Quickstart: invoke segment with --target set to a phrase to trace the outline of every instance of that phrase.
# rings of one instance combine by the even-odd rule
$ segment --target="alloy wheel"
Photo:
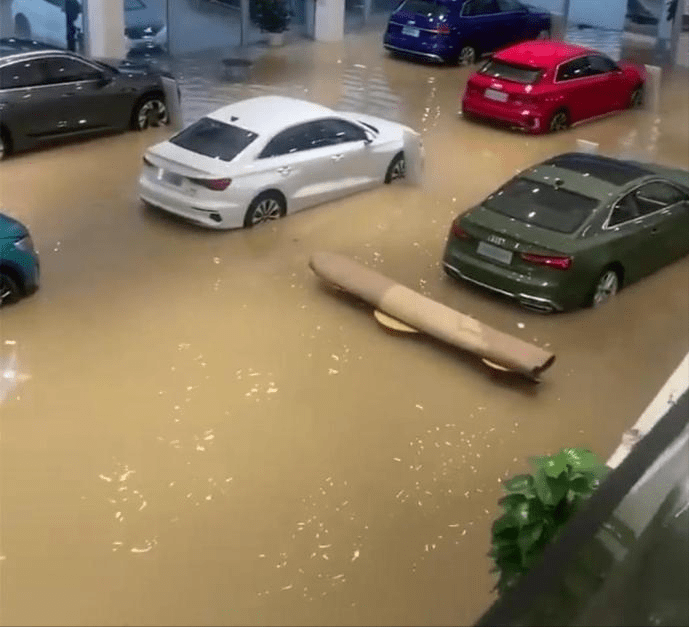
[[[405,178],[406,174],[406,162],[404,158],[399,158],[393,166],[390,173],[390,180],[392,181],[401,179]]]
[[[594,292],[593,301],[593,306],[598,307],[604,304],[617,293],[619,286],[619,281],[617,273],[613,270],[607,270],[600,278]]]
[[[461,49],[459,57],[460,63],[463,65],[471,65],[475,62],[476,56],[476,52],[474,48],[470,46],[466,46]]]
[[[640,108],[643,104],[643,90],[640,86],[632,92],[630,100],[630,108]]]
[[[271,198],[263,200],[257,204],[252,216],[251,221],[252,226],[279,219],[281,216],[281,208],[279,203],[275,200]]]
[[[4,304],[12,301],[17,298],[17,287],[13,281],[8,277],[3,274],[0,274],[0,307]]]
[[[166,124],[168,120],[168,111],[163,101],[159,99],[151,99],[142,104],[138,112],[137,122],[139,130]]]
[[[555,114],[551,120],[550,125],[550,131],[555,132],[566,130],[568,127],[568,116],[564,111],[560,111]]]

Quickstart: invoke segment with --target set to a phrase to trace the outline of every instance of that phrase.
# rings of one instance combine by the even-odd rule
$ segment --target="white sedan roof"
[[[335,115],[334,111],[326,107],[308,101],[282,96],[261,96],[240,101],[221,108],[209,114],[208,117],[260,134],[272,134],[289,127],[314,120]]]

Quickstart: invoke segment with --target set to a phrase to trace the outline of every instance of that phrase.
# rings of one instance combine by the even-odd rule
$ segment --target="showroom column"
[[[344,28],[345,0],[316,0],[315,25],[315,37],[316,41],[330,42],[341,41],[344,37]]]
[[[124,27],[124,0],[86,0],[85,4],[86,32],[86,42],[87,52],[90,56],[108,58],[123,58],[126,54]]]
[[[11,0],[0,0],[0,37],[11,36],[13,30],[11,6]]]

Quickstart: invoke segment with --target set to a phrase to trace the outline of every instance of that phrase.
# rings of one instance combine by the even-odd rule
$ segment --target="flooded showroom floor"
[[[470,624],[493,602],[489,536],[504,477],[526,470],[528,456],[555,452],[564,446],[587,446],[606,459],[689,348],[689,258],[625,290],[603,310],[541,316],[444,277],[439,264],[450,221],[520,169],[556,153],[573,149],[577,138],[600,142],[602,152],[631,154],[686,168],[689,162],[687,70],[666,79],[660,115],[629,111],[556,136],[530,137],[467,123],[457,116],[458,96],[470,70],[432,67],[391,59],[381,52],[379,36],[351,37],[345,45],[298,45],[271,52],[254,66],[251,85],[224,84],[187,72],[182,75],[186,119],[197,117],[227,102],[259,93],[289,94],[399,119],[422,131],[427,153],[425,184],[420,189],[397,184],[309,210],[254,231],[210,232],[147,210],[137,201],[137,180],[144,148],[168,136],[169,129],[119,135],[17,156],[1,164],[1,205],[29,225],[42,256],[43,283],[38,293],[0,313],[0,360],[9,377],[0,380],[0,621],[6,625],[167,624],[317,625]],[[472,359],[420,340],[382,332],[368,309],[324,291],[306,265],[316,249],[344,253],[441,302],[558,354],[540,386],[496,379]]]

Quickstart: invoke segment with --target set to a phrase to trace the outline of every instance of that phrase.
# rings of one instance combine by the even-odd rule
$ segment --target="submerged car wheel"
[[[630,96],[630,100],[629,105],[630,108],[639,108],[643,105],[644,101],[644,86],[639,84],[632,92]]]
[[[474,47],[468,45],[463,47],[460,51],[458,60],[460,64],[466,66],[474,64],[476,60],[476,51]]]
[[[169,123],[169,115],[163,96],[149,96],[140,101],[135,107],[132,116],[132,125],[135,130],[144,130],[150,127],[155,127]]]
[[[612,268],[608,268],[602,272],[594,288],[591,300],[591,304],[594,308],[599,307],[607,302],[619,291],[620,281],[617,271]]]
[[[273,221],[283,217],[286,213],[286,206],[285,201],[281,194],[269,191],[259,195],[252,202],[247,211],[244,222],[244,226],[248,228],[264,223]]]
[[[554,113],[550,121],[549,128],[550,132],[557,132],[566,130],[570,126],[568,114],[566,110],[559,110]]]
[[[21,292],[18,285],[14,279],[4,272],[0,272],[0,306],[17,301],[21,297]]]
[[[385,177],[385,183],[388,184],[396,180],[402,179],[406,177],[406,162],[404,154],[399,152],[392,160],[388,167]]]

